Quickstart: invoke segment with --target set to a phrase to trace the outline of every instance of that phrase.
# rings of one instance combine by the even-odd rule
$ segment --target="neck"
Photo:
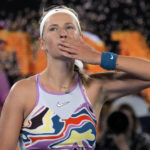
[[[68,90],[74,85],[75,81],[75,77],[74,66],[73,67],[74,63],[73,61],[68,61],[57,60],[53,61],[49,61],[46,69],[45,70],[41,75],[43,75],[44,79],[46,79],[45,81],[48,83],[45,83],[51,86],[49,87],[53,89],[51,90],[57,90],[55,91],[63,92]]]

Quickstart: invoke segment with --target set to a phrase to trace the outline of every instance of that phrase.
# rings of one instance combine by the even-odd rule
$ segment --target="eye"
[[[70,25],[66,27],[69,31],[70,30],[74,29],[74,27]]]
[[[58,29],[56,27],[52,27],[48,30],[52,31],[56,31]]]

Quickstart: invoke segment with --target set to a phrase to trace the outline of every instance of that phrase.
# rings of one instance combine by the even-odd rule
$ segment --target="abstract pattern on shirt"
[[[21,138],[22,143],[26,149],[32,149],[41,148],[45,147],[45,150],[52,149],[68,149],[70,150],[74,148],[80,149],[82,147],[89,150],[93,150],[95,146],[96,136],[96,119],[94,114],[89,104],[85,103],[75,110],[75,112],[67,119],[62,119],[51,109],[47,107],[43,106],[37,105],[25,120],[22,127],[20,135],[20,140]]]

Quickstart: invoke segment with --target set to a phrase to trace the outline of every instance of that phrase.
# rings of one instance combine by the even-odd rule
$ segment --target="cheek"
[[[49,45],[54,45],[56,43],[57,39],[58,39],[56,35],[51,34],[47,34],[46,39],[46,43]]]
[[[48,50],[49,51],[53,46],[53,41],[51,39],[45,38],[44,43],[44,47],[43,48],[44,50]]]
[[[52,45],[53,41],[49,38],[46,38],[45,43],[46,47]]]
[[[75,30],[74,33],[77,37],[78,36],[80,35],[80,32],[77,30]]]
[[[75,38],[76,39],[80,39],[78,38],[82,35],[78,32],[80,31],[69,31],[69,34],[68,35]]]
[[[58,49],[58,40],[55,38],[47,38],[46,45],[46,49],[47,49],[49,53],[53,55],[53,54],[57,53]]]

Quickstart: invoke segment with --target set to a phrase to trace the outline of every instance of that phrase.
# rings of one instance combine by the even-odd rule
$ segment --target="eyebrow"
[[[68,24],[75,25],[72,23],[68,22],[66,23],[64,24],[66,25],[70,25]],[[52,24],[49,26],[53,26],[58,27],[58,24]]]
[[[48,25],[51,26],[58,26],[58,24],[50,24],[52,25]]]
[[[75,25],[72,23],[66,22],[68,23],[64,23],[67,25],[72,24],[70,25]]]

